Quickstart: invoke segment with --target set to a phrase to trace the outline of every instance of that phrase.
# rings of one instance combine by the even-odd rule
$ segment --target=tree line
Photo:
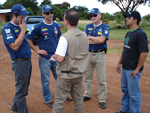
[[[74,10],[78,12],[79,14],[79,16],[81,20],[84,19],[90,19],[89,14],[89,9],[87,7],[83,6],[76,6],[76,5],[72,7],[69,6],[71,5],[67,2],[64,2],[60,4],[52,4],[52,1],[50,0],[43,0],[39,6],[38,7],[38,3],[37,0],[7,0],[4,4],[0,4],[0,9],[11,9],[11,7],[15,4],[21,4],[25,7],[27,11],[31,12],[30,16],[31,15],[36,15],[41,16],[42,8],[45,4],[47,4],[51,5],[54,10],[54,19],[56,18],[63,19],[64,12],[67,10]],[[102,20],[109,20],[114,21],[112,20],[117,20],[118,22],[124,20],[124,18],[122,14],[123,14],[121,10],[120,12],[116,12],[112,14],[106,13],[102,13]],[[143,19],[148,20],[150,20],[150,15],[147,15],[143,17]]]

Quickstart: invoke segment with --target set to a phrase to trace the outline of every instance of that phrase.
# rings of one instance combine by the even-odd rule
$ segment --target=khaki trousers
[[[93,81],[93,77],[94,67],[96,68],[96,72],[98,81],[98,93],[99,103],[104,102],[106,102],[107,91],[106,80],[106,67],[105,60],[106,62],[105,53],[103,50],[103,52],[99,52],[95,53],[90,52],[90,68],[89,72],[85,75],[84,81],[85,87],[84,95],[82,96],[91,97],[92,85]]]
[[[74,113],[83,113],[83,106],[82,91],[82,78],[84,77],[80,77],[73,79],[68,79],[60,78],[58,77],[57,79],[55,93],[55,102],[53,108],[53,112],[51,113],[63,113],[63,112],[66,102],[67,97],[69,94],[70,93],[74,103],[75,108]]]

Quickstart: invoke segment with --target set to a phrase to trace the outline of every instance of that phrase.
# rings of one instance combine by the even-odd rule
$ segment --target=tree
[[[130,13],[128,12],[136,10],[139,5],[149,3],[150,5],[150,1],[148,0],[98,0],[98,1],[103,3],[104,4],[108,3],[106,2],[111,2],[117,6],[117,8],[118,6],[121,11],[122,15],[126,13]]]
[[[55,6],[61,9],[69,9],[70,8],[70,4],[68,2],[64,2],[61,4],[54,4]]]
[[[89,19],[88,10],[89,12],[88,8],[87,8],[84,6],[74,6],[71,8],[70,9],[78,12],[79,14],[80,19]]]
[[[149,4],[150,4],[150,0],[96,0],[99,2],[103,2],[101,3],[105,4],[109,2],[112,2],[114,4],[118,7],[119,7],[119,8],[121,11],[122,15],[126,13],[130,13],[128,12],[136,10],[139,5],[148,3]]]
[[[42,7],[47,4],[50,5],[51,5],[52,1],[51,3],[51,0],[43,0],[40,5],[40,7]]]
[[[11,9],[12,6],[16,4],[21,4],[26,8],[31,8],[33,12],[32,15],[37,15],[38,9],[38,2],[35,0],[8,0],[2,5],[4,9]]]

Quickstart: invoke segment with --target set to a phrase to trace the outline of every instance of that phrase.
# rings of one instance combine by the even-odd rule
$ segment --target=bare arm
[[[22,19],[22,23],[19,23],[21,30],[19,37],[16,39],[14,43],[9,44],[10,48],[14,50],[15,51],[17,51],[22,44],[22,43],[24,39],[25,34],[27,27],[28,26],[24,23],[24,19]]]
[[[88,36],[89,40],[89,44],[101,44],[105,42],[106,38],[105,36],[98,36],[96,37],[92,36]]]
[[[31,49],[33,50],[38,54],[47,55],[47,51],[43,50],[39,50],[38,48],[34,46],[32,41],[31,40],[27,38],[29,44]]]
[[[58,62],[60,63],[64,60],[64,56],[59,56],[61,55],[54,54],[54,55],[50,57],[53,58]]]
[[[116,70],[119,74],[121,71],[121,67],[122,57],[122,53],[121,56],[116,67]]]
[[[137,66],[135,70],[133,72],[132,71],[130,75],[132,75],[136,78],[137,77],[136,74],[137,74],[144,63],[146,59],[148,52],[144,52],[140,54],[139,61]]]

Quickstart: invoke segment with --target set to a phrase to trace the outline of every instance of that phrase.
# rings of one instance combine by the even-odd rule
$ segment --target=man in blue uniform
[[[39,58],[38,56],[39,61],[39,65],[41,73],[41,77],[42,91],[43,96],[45,100],[45,102],[47,106],[52,108],[53,106],[52,97],[49,86],[50,82],[49,83],[50,75],[50,69],[52,72],[55,80],[57,79],[56,68],[56,67],[58,63],[57,61],[51,61],[49,60],[51,56],[55,53],[57,45],[58,45],[58,40],[61,35],[61,32],[58,24],[52,21],[53,19],[53,10],[51,6],[49,5],[44,5],[42,9],[42,16],[45,18],[44,21],[41,22],[33,27],[30,32],[28,32],[26,36],[28,39],[29,44],[32,49],[39,54]],[[31,40],[33,40],[36,35],[37,37],[37,43],[39,48],[36,48],[33,44]]]
[[[11,9],[12,16],[12,20],[5,25],[2,30],[2,32],[4,43],[9,53],[12,60],[11,65],[12,63],[12,68],[15,74],[15,86],[16,90],[14,98],[12,103],[11,110],[12,112],[17,113],[28,113],[28,111],[26,101],[26,97],[24,97],[28,95],[28,89],[30,81],[32,65],[31,62],[31,52],[30,47],[26,38],[25,39],[25,34],[27,27],[28,26],[24,23],[25,19],[25,16],[29,14],[31,12],[27,12],[25,8],[21,5],[19,4],[15,4]]]
[[[105,55],[107,51],[107,44],[106,42],[109,38],[109,26],[105,24],[100,20],[101,18],[101,14],[99,9],[97,8],[93,8],[90,12],[89,14],[93,23],[91,24],[86,25],[85,32],[88,36],[89,40],[89,50],[91,58],[90,59],[90,69],[88,73],[88,74],[85,75],[84,84],[85,82],[85,89],[84,93],[83,98],[84,101],[92,99],[91,98],[92,84],[93,80],[93,76],[94,66],[96,69],[97,76],[98,82],[98,95],[100,106],[103,109],[107,108],[106,107],[106,97],[107,93],[106,80],[106,74]]]
[[[118,63],[116,68],[117,72],[121,73],[121,88],[123,93],[122,98],[122,106],[121,110],[116,112],[117,113],[141,113],[141,108],[140,110],[141,102],[141,95],[140,86],[139,88],[141,75],[143,69],[143,65],[146,59],[148,52],[149,52],[147,38],[146,33],[138,26],[141,20],[141,17],[139,13],[140,12],[134,11],[128,14],[124,14],[124,17],[126,17],[126,25],[130,27],[130,31],[126,34],[124,43],[124,47],[123,52]],[[122,64],[122,68],[121,70],[121,66]]]

